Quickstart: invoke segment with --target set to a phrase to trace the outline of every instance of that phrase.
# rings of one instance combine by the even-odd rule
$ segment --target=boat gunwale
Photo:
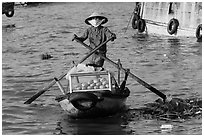
[[[113,93],[111,91],[107,90],[102,90],[102,92],[100,91],[89,91],[88,93],[92,93],[96,95],[97,97],[101,98],[105,97],[105,98],[120,99],[127,98],[130,94],[130,90],[126,87],[124,91],[123,92],[119,92]],[[79,93],[79,94],[81,93],[85,93],[87,92],[74,92],[70,93],[66,93],[65,95],[60,95],[55,98],[55,100],[59,102],[65,99],[68,99],[69,100],[70,95],[74,93],[74,94]]]

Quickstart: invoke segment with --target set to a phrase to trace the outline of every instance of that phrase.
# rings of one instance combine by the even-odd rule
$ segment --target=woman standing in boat
[[[87,24],[92,26],[88,28],[81,37],[77,37],[75,34],[74,37],[75,38],[83,42],[84,41],[87,39],[89,39],[90,45],[90,47],[94,48],[98,46],[99,45],[112,37],[112,41],[114,41],[116,39],[116,35],[110,31],[107,27],[101,26],[109,21],[108,20],[106,17],[105,17],[95,12],[91,14],[85,21],[86,25]],[[102,67],[104,63],[104,59],[100,57],[95,54],[92,54],[90,62],[86,65],[88,65],[92,66],[96,68],[97,67]],[[101,47],[98,51],[100,54],[106,57],[107,48],[106,43],[105,45]]]

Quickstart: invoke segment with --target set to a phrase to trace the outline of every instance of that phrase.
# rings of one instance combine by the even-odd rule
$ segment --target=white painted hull
[[[147,26],[145,32],[149,34],[156,34],[170,36],[177,37],[181,36],[188,37],[194,37],[196,40],[196,30],[199,25],[202,24],[202,2],[172,2],[171,8],[170,5],[171,2],[142,2],[141,5],[141,9],[140,14],[141,18],[145,20]],[[167,26],[169,22],[173,18],[177,19],[179,23],[177,33],[172,35],[167,32]]]
[[[177,33],[170,35],[167,31],[167,25],[162,25],[150,23],[147,20],[146,23],[146,27],[147,25],[145,32],[143,33],[151,34],[164,35],[172,37],[195,37],[193,38],[197,39],[196,36],[196,28],[178,28]]]

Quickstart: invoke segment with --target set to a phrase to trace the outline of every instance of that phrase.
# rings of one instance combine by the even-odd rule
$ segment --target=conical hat
[[[99,18],[103,19],[105,20],[100,24],[104,24],[108,22],[108,19],[105,17],[101,15],[96,12],[95,12],[91,14],[85,21],[86,24],[91,25],[89,22],[89,20],[90,20],[95,17],[101,17]]]

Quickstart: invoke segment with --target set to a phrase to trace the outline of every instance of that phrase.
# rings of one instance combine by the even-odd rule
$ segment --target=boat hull
[[[87,110],[81,110],[75,107],[72,102],[71,102],[69,97],[63,99],[59,101],[59,103],[62,108],[66,113],[69,116],[73,118],[88,118],[103,117],[113,115],[119,112],[125,111],[127,107],[126,104],[126,100],[129,95],[129,89],[126,88],[125,92],[122,93],[124,94],[118,93],[120,94],[100,94],[96,93],[97,97],[101,98],[100,99],[96,104],[95,106]]]
[[[196,32],[199,25],[202,24],[202,2],[142,2],[141,4],[140,17],[145,20],[146,24],[146,33],[150,34],[150,33],[163,35],[172,36],[174,36],[195,37],[196,39]],[[179,24],[176,33],[171,34],[167,31],[170,20],[174,18],[178,20]]]
[[[148,34],[164,35],[166,36],[175,37],[194,37],[196,40],[196,28],[179,28],[177,32],[177,33],[170,35],[167,31],[167,24],[159,24],[158,22],[158,24],[152,21],[148,20],[146,20],[146,22],[147,30],[146,30]]]

